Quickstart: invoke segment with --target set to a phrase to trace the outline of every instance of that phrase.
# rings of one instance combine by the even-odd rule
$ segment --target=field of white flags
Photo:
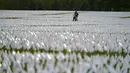
[[[0,73],[130,73],[130,12],[106,12],[82,11],[78,11],[79,13],[78,21],[72,21],[74,11],[30,11],[0,10]]]

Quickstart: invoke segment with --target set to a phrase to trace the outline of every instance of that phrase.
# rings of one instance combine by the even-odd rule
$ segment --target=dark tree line
[[[74,9],[79,10],[91,10],[106,11],[114,10],[115,11],[130,11],[130,0],[0,0],[0,9],[8,9],[23,10],[76,10]]]

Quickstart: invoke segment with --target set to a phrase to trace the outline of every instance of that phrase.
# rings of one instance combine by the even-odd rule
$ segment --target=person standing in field
[[[73,21],[78,21],[78,15],[79,15],[77,11],[75,11],[73,17]]]

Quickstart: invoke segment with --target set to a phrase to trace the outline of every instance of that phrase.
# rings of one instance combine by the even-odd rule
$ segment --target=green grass
[[[125,16],[127,17],[119,17],[122,18],[130,18],[130,16]]]
[[[0,17],[0,19],[21,19],[21,17]]]
[[[47,62],[47,60],[45,58],[43,65],[43,69],[45,69]]]
[[[58,63],[58,60],[55,55],[55,60],[54,67],[56,67]]]
[[[10,68],[13,73],[13,62],[11,62]]]
[[[91,56],[97,55],[104,56],[106,55],[111,57],[112,56],[122,56],[125,57],[128,53],[130,56],[130,53],[124,52],[124,51],[123,47],[121,52],[108,51],[104,51],[106,50],[102,51],[96,50],[92,52],[79,50],[73,50],[69,51],[66,49],[64,49],[60,51],[61,50],[57,50],[53,49],[55,50],[51,49],[47,50],[43,48],[36,50],[32,48],[28,49],[21,48],[19,49],[13,48],[7,49],[6,46],[2,46],[4,47],[0,48],[0,51],[7,52],[7,53],[11,52],[12,54],[13,51],[17,53],[20,53],[29,52],[33,54],[36,52],[37,53],[49,53],[58,54],[60,52],[64,54],[64,55],[69,54],[74,54],[72,53],[79,54],[80,54],[83,59],[84,59],[84,55]]]
[[[25,67],[24,65],[24,69],[27,73],[28,70],[27,65],[27,63],[24,63]]]
[[[125,52],[123,47],[121,52],[107,51],[102,51],[96,50],[92,52],[86,51],[77,50],[73,50],[69,51],[65,48],[64,49],[60,51],[61,50],[54,50],[50,48],[51,49],[47,50],[43,48],[36,50],[34,48],[26,49],[22,48],[18,49],[14,48],[7,49],[6,46],[2,46],[4,47],[0,48],[0,51],[3,52],[9,53],[10,51],[10,53],[15,51],[17,54],[18,52],[21,53],[28,52],[33,54],[36,53],[47,53],[54,54],[63,53],[64,55],[68,54],[72,54],[74,53],[78,55],[79,53],[81,56],[83,60],[85,57],[84,55],[86,55],[90,57],[93,56],[97,55],[102,56],[110,56],[108,60],[107,59],[106,63],[104,63],[103,62],[102,67],[107,68],[107,65],[109,65],[113,62],[110,60],[111,56],[120,56],[124,57],[129,54],[130,56],[130,53]],[[73,59],[72,61],[69,57],[68,60],[66,59],[63,60],[63,62],[66,62],[67,60],[68,64],[72,63],[75,64],[79,64],[80,59],[79,58],[77,55],[76,60]],[[39,59],[39,64],[43,66],[41,67],[44,69],[46,69],[47,63],[48,63],[46,58],[45,60],[44,58],[44,61],[40,60]],[[120,66],[118,66],[118,62],[115,63],[111,66],[115,69],[118,67],[120,67],[121,70],[123,67],[123,63],[120,64]],[[54,62],[54,67],[56,68],[58,66],[58,62],[60,62],[57,57],[56,55],[54,58],[55,59]],[[28,71],[28,65],[29,64],[25,63],[24,64],[23,70],[26,72]],[[73,65],[70,69],[70,72],[73,73],[74,73],[75,69]],[[11,62],[10,67],[11,71],[14,72],[13,69],[14,65],[13,67],[13,62]],[[38,67],[37,69],[36,65],[34,65],[34,69],[35,73],[37,73]],[[89,68],[86,73],[89,73],[90,72],[92,68]],[[130,67],[129,69],[128,67],[127,72],[128,73],[130,72]],[[0,57],[0,62],[2,62],[2,57]],[[63,72],[59,72],[62,73],[66,73],[64,70]],[[95,66],[98,67],[98,65]]]
[[[71,68],[71,73],[74,73],[74,67]]]

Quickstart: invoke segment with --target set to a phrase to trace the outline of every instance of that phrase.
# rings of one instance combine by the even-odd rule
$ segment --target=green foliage
[[[35,73],[37,73],[37,68],[35,64],[34,67]]]
[[[65,56],[67,54],[67,50],[65,49],[64,48],[62,52]]]
[[[34,53],[35,52],[33,48],[30,48],[29,50],[33,55]]]
[[[54,67],[56,67],[58,63],[58,60],[56,56],[55,55],[55,60]]]
[[[113,65],[113,68],[116,69],[117,65],[117,63]]]
[[[11,62],[10,68],[13,73],[13,62]]]
[[[84,59],[85,51],[82,51],[81,54],[82,59]]]
[[[0,19],[20,19],[20,17],[1,17]]]
[[[128,68],[127,71],[127,73],[130,73],[130,68]]]
[[[46,67],[47,61],[45,58],[43,65],[43,69]]]
[[[71,73],[74,73],[74,67],[71,68]]]
[[[103,64],[103,67],[106,68],[107,67],[106,64]]]
[[[79,63],[79,58],[77,56],[76,61],[77,59],[77,63]]]
[[[69,54],[75,53],[76,55],[80,54],[83,60],[85,55],[86,55],[90,57],[91,56],[98,55],[102,56],[107,55],[110,57],[115,56],[119,56],[126,57],[126,55],[130,55],[130,53],[125,52],[123,47],[122,50],[123,51],[118,52],[108,51],[104,51],[106,50],[102,51],[96,50],[92,52],[85,51],[81,50],[83,51],[79,50],[71,50],[71,52],[66,49],[60,50],[62,51],[56,50],[54,48],[54,50],[50,48],[51,49],[47,50],[43,48],[38,49],[36,50],[33,48],[26,49],[22,48],[19,49],[10,47],[10,49],[7,49],[6,46],[2,46],[4,47],[0,48],[0,51],[2,51],[6,53],[10,53],[8,52],[12,53],[13,51],[17,53],[20,53],[29,52],[33,54],[36,52],[37,53],[51,53],[58,54],[60,52],[64,54],[64,55]]]
[[[86,73],[89,73],[91,69],[92,68],[89,68]]]
[[[120,69],[122,69],[123,65],[121,62]]]
[[[91,10],[106,11],[112,11],[110,10],[114,11],[112,10],[117,11],[130,11],[130,0],[0,0],[0,9],[18,9],[18,10],[20,9],[24,10],[22,9],[27,10],[29,9],[34,10]]]
[[[0,56],[0,66],[2,63],[2,56]]]
[[[130,16],[125,16],[127,17],[120,17],[123,18],[130,18]]]
[[[108,66],[110,63],[110,59],[108,59],[107,62]]]
[[[72,63],[75,64],[75,60],[73,58]]]
[[[28,68],[27,70],[27,63],[25,63],[24,65],[24,69],[27,73]]]

